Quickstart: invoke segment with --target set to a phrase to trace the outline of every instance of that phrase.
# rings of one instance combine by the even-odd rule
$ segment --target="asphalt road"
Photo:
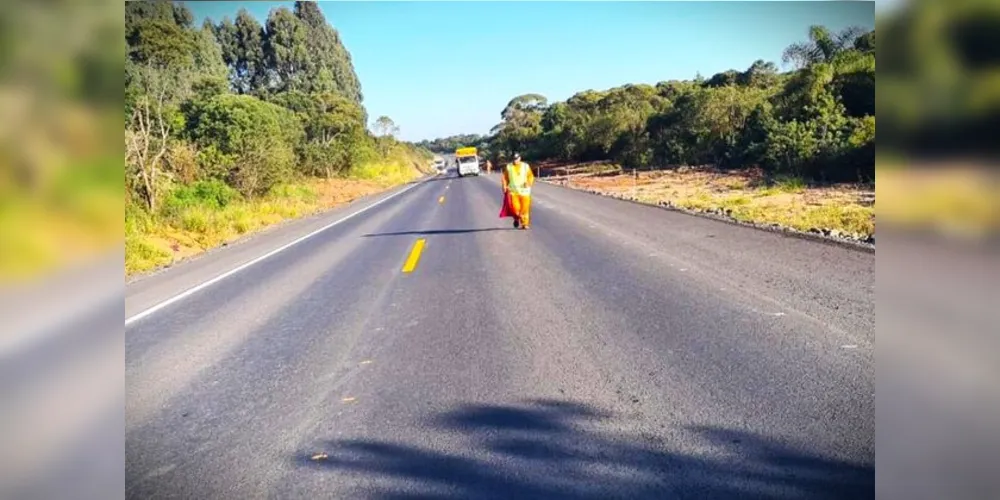
[[[284,227],[126,286],[125,371],[125,458],[127,498],[875,498],[875,254],[774,234],[546,185],[536,186],[532,231],[516,231],[497,216],[500,198],[496,176],[473,178],[439,177]],[[156,305],[336,221],[341,222],[163,306]],[[410,257],[417,241],[423,239],[419,259]]]

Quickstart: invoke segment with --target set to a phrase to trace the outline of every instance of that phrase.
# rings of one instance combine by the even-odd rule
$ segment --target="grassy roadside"
[[[710,168],[689,168],[639,173],[637,178],[615,165],[606,163],[593,163],[582,165],[551,166],[541,165],[542,176],[551,175],[547,180],[570,187],[614,196],[625,197],[652,204],[666,204],[695,211],[717,213],[740,221],[767,224],[776,224],[801,231],[836,235],[857,240],[866,240],[875,233],[875,193],[873,185],[844,184],[816,186],[795,178],[766,179],[760,171],[722,171]]]
[[[266,196],[250,200],[244,199],[233,189],[218,181],[200,181],[190,185],[179,186],[170,191],[154,215],[136,206],[125,206],[125,275],[129,277],[166,266],[281,222],[313,214],[339,206],[364,196],[377,193],[412,180],[421,175],[417,169],[401,165],[371,165],[356,170],[347,178],[318,179],[312,178],[274,187]]]

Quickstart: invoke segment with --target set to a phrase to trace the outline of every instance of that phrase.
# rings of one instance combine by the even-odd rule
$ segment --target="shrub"
[[[198,233],[206,233],[210,223],[208,214],[202,210],[194,209],[189,209],[184,212],[181,218],[181,228],[187,231]]]
[[[198,142],[206,147],[214,145],[218,150],[210,158],[228,167],[226,179],[245,196],[250,197],[265,193],[272,186],[290,178],[297,158],[295,152],[304,137],[301,123],[294,113],[277,105],[244,95],[219,95],[198,109],[197,125],[192,134]]]
[[[235,207],[226,214],[235,233],[241,235],[246,233],[256,228],[257,224],[255,222],[254,215],[246,206],[238,206],[240,207]]]
[[[170,170],[175,174],[177,179],[185,183],[190,183],[200,177],[200,173],[199,154],[196,148],[192,144],[185,142],[176,142],[169,147],[166,157],[166,163]]]
[[[126,204],[125,209],[124,229],[126,237],[148,233],[155,223],[149,213],[136,204]]]
[[[234,155],[230,155],[224,154],[215,144],[210,144],[201,148],[198,152],[197,158],[200,172],[204,178],[210,178],[224,180],[228,177],[229,173],[235,163]]]
[[[196,207],[205,207],[218,210],[223,208],[235,201],[240,199],[240,195],[236,190],[217,179],[212,179],[195,182],[189,185],[181,185],[174,188],[165,196],[161,205],[161,213],[168,217],[178,216],[185,208]]]

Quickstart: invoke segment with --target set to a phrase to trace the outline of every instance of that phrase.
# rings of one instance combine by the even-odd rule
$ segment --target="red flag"
[[[515,214],[511,205],[509,193],[505,193],[501,209],[499,215],[500,218],[513,217],[517,214]]]

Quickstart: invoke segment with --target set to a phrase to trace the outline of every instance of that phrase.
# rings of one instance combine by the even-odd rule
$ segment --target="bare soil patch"
[[[667,205],[689,210],[723,215],[739,221],[777,225],[805,232],[818,233],[864,241],[875,233],[875,185],[849,184],[812,185],[795,178],[769,179],[758,169],[726,171],[710,167],[680,167],[665,170],[626,172],[616,165],[604,162],[593,162],[584,164],[539,164],[539,171],[544,180],[577,189],[659,205]]]

